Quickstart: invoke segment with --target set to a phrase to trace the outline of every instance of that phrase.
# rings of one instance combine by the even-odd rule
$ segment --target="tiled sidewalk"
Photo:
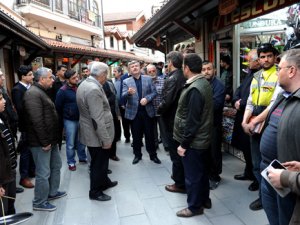
[[[130,144],[125,144],[122,140],[118,145],[117,153],[121,161],[118,162],[110,161],[110,168],[113,172],[110,176],[113,181],[116,180],[120,183],[115,187],[104,192],[113,197],[112,200],[107,202],[90,201],[88,197],[89,181],[88,166],[78,164],[75,172],[69,171],[66,164],[65,151],[61,152],[63,162],[61,185],[61,190],[66,190],[68,194],[67,197],[53,201],[53,204],[57,206],[57,210],[53,212],[38,212],[34,211],[34,216],[27,222],[22,224],[27,225],[120,225],[206,225],[262,225],[269,224],[263,210],[255,212],[249,209],[249,203],[257,198],[258,193],[248,191],[249,181],[237,181],[233,179],[233,175],[240,173],[243,169],[244,163],[236,158],[226,153],[223,154],[223,167],[222,180],[219,187],[215,190],[211,191],[212,209],[205,210],[204,215],[188,218],[178,218],[175,213],[180,209],[186,207],[186,195],[182,194],[172,193],[165,191],[164,186],[173,182],[170,177],[171,163],[169,157],[164,150],[158,150],[158,156],[162,161],[162,165],[158,165],[149,160],[148,154],[144,151],[143,160],[136,165],[132,165],[133,156]],[[26,189],[24,193],[17,195],[16,207],[18,212],[22,212],[27,211],[32,212],[32,206],[33,190]]]

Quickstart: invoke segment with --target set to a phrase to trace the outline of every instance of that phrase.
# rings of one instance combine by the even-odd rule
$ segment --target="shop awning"
[[[117,60],[125,61],[129,61],[134,60],[147,62],[149,63],[155,61],[150,58],[139,56],[137,56],[128,52],[119,51],[113,50],[108,50],[97,48],[82,45],[70,43],[61,42],[50,39],[47,39],[43,38],[43,39],[47,44],[51,46],[51,48],[54,53],[58,53],[63,56],[66,57],[77,55],[81,57],[86,56],[98,57],[104,61],[106,59],[110,59],[110,61],[119,61]]]
[[[7,43],[12,40],[17,44],[29,46],[31,49],[38,48],[42,50],[49,50],[49,46],[46,42],[36,35],[29,30],[21,24],[13,19],[13,18],[4,12],[4,11],[0,10],[0,21],[1,35],[7,36],[1,41],[0,46],[0,48],[4,46]]]
[[[200,0],[196,1],[192,0],[169,0],[166,4],[147,21],[141,29],[132,36],[132,40],[137,46],[160,50],[163,52],[169,52],[171,47],[176,44],[193,37],[196,39],[200,38],[200,34],[204,31],[203,27],[208,26],[205,30],[213,33],[230,26],[280,9],[298,2],[298,0],[292,0],[272,1],[264,0],[260,1],[254,0],[245,1],[241,0],[237,0],[233,10],[226,12],[227,6],[224,2],[231,3],[236,1],[214,0]]]

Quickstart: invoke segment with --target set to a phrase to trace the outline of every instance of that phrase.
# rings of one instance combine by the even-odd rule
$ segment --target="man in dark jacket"
[[[35,74],[35,79],[37,82],[24,94],[24,110],[26,118],[26,128],[28,136],[28,144],[30,147],[36,167],[36,179],[33,206],[33,210],[48,211],[55,211],[57,207],[49,203],[49,200],[51,200],[65,196],[66,192],[58,191],[60,183],[60,171],[62,164],[57,144],[58,142],[58,118],[54,103],[50,99],[46,92],[53,85],[53,76],[50,69],[43,67],[37,70]]]
[[[63,122],[66,138],[66,149],[67,161],[69,170],[74,171],[76,170],[76,166],[75,153],[77,150],[77,155],[79,159],[79,162],[83,163],[87,163],[87,158],[85,150],[85,145],[81,144],[78,137],[79,112],[77,105],[76,98],[77,86],[79,79],[78,74],[73,70],[67,70],[64,75],[66,82],[59,90],[56,97],[55,104],[59,117],[59,121]]]
[[[19,81],[13,88],[12,91],[12,101],[15,107],[18,114],[18,119],[19,117],[18,124],[19,130],[21,133],[20,139],[18,144],[18,148],[20,152],[20,161],[19,170],[21,179],[19,184],[26,188],[33,188],[34,186],[29,177],[35,177],[35,167],[31,152],[28,145],[27,140],[26,133],[25,122],[27,118],[24,117],[23,106],[23,98],[25,93],[30,87],[33,83],[33,78],[34,78],[31,66],[21,65],[17,72]]]
[[[178,154],[180,155],[184,166],[185,184],[187,195],[187,199],[188,207],[177,212],[177,216],[182,217],[189,217],[203,214],[204,208],[209,197],[209,183],[208,172],[206,166],[206,160],[209,149],[211,143],[213,122],[213,97],[211,85],[209,83],[201,73],[202,67],[202,59],[195,53],[191,53],[184,56],[183,71],[186,78],[188,79],[182,91],[178,102],[178,106],[175,117],[173,135],[175,140],[180,144],[177,150]]]
[[[222,128],[223,110],[225,98],[225,87],[223,83],[215,76],[216,71],[213,63],[208,61],[204,61],[202,67],[202,73],[205,77],[210,83],[212,87],[213,93],[213,112],[214,116],[213,129],[212,139],[215,140],[211,143],[210,150],[210,156],[208,161],[209,167],[210,190],[213,190],[217,188],[221,179],[220,175],[222,172]]]
[[[258,61],[257,50],[255,49],[249,52],[248,54],[249,70],[247,75],[244,79],[242,83],[237,89],[234,94],[232,102],[237,111],[235,118],[234,128],[233,129],[232,140],[231,144],[236,148],[242,151],[243,153],[246,165],[243,174],[234,175],[234,179],[239,180],[254,180],[248,188],[250,191],[254,191],[258,190],[259,186],[258,182],[254,176],[253,172],[253,168],[251,156],[250,142],[250,138],[244,131],[241,125],[246,107],[247,101],[249,95],[251,82],[253,78],[253,74],[257,72],[260,68],[260,65]]]
[[[184,171],[181,159],[177,152],[177,148],[179,145],[173,138],[173,129],[175,116],[179,97],[186,80],[181,69],[182,67],[183,56],[181,52],[171,51],[167,56],[167,61],[169,73],[168,77],[165,81],[162,93],[162,99],[160,104],[157,110],[157,114],[161,116],[162,134],[162,140],[165,147],[166,151],[169,151],[172,164],[172,178],[175,183],[170,185],[166,185],[165,188],[167,191],[174,192],[185,193]]]

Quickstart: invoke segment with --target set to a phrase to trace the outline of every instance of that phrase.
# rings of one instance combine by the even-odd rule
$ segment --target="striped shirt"
[[[0,118],[0,132],[2,136],[6,141],[8,145],[10,157],[11,165],[12,169],[15,169],[17,166],[17,157],[16,152],[14,147],[13,138],[10,131],[6,126],[2,120]]]
[[[153,104],[155,109],[156,115],[157,113],[157,111],[158,107],[162,100],[162,92],[164,85],[164,83],[165,79],[161,77],[155,77],[157,78],[153,79],[153,82],[155,86],[157,91],[157,95],[156,96],[153,100]]]

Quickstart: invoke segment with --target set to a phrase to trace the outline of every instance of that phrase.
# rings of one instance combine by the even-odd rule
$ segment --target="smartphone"
[[[279,161],[275,159],[275,160],[272,161],[271,166],[276,169],[282,169],[286,170],[286,169]]]

